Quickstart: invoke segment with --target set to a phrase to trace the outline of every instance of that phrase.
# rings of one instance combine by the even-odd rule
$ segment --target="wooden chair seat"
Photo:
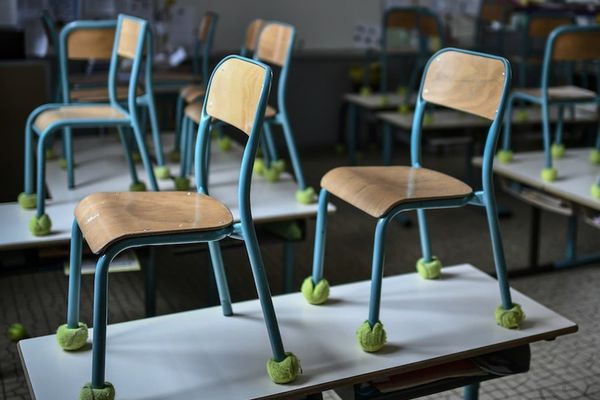
[[[155,71],[153,74],[153,81],[157,83],[177,83],[181,82],[192,83],[197,83],[203,81],[201,76],[190,71],[166,70],[168,71]]]
[[[127,237],[196,232],[216,230],[233,225],[233,217],[229,209],[219,201],[209,196],[193,192],[116,192],[114,193],[95,193],[88,196],[79,203],[75,210],[75,217],[90,248],[95,254],[99,254],[110,244]]]
[[[92,105],[88,106],[65,106],[47,110],[39,114],[35,120],[34,123],[35,128],[40,132],[44,130],[51,124],[58,121],[67,120],[83,120],[88,119],[101,120],[105,120],[109,121],[114,120],[127,120],[128,116],[115,107],[108,105]]]
[[[82,102],[109,102],[108,87],[83,87],[81,88],[76,88],[71,90],[70,96],[72,100]],[[125,86],[117,86],[116,91],[118,101],[119,100],[126,100],[128,95],[128,88]],[[138,96],[143,94],[142,88],[138,88],[136,93]]]
[[[566,100],[589,99],[593,99],[598,95],[592,91],[587,89],[574,86],[557,86],[555,87],[548,87],[548,95],[550,100]],[[530,95],[530,96],[541,97],[542,93],[541,88],[524,88],[522,89],[517,89],[516,92],[524,93]]]
[[[186,103],[190,103],[195,102],[199,100],[203,97],[205,93],[205,89],[203,85],[188,85],[182,88],[180,92],[180,96],[183,97]]]
[[[200,120],[200,118],[202,107],[202,103],[194,103],[187,106],[184,111],[185,115],[193,121],[198,124]],[[265,118],[271,118],[275,116],[277,112],[273,107],[267,105],[265,112]]]
[[[403,203],[428,200],[436,200],[465,197],[472,193],[472,189],[468,185],[457,179],[439,172],[423,168],[414,168],[406,166],[381,166],[377,167],[338,167],[328,172],[321,180],[321,186],[334,195],[372,216],[376,218],[382,217],[394,207]]]

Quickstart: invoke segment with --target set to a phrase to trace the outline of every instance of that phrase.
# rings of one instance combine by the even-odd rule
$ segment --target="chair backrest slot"
[[[443,36],[438,23],[437,17],[425,8],[407,7],[409,8],[402,8],[392,9],[387,12],[385,17],[384,26],[385,29],[398,28],[406,30],[417,29],[421,35],[442,37]]]
[[[260,33],[256,51],[256,57],[258,60],[265,61],[271,64],[283,67],[286,63],[293,37],[293,32],[294,28],[290,25],[273,22],[267,24]]]
[[[249,51],[254,52],[257,42],[258,36],[262,29],[265,25],[265,21],[261,19],[256,19],[250,23],[246,31],[245,44],[245,49]]]
[[[78,29],[71,32],[68,37],[67,42],[67,58],[71,60],[110,60],[113,48],[115,35],[115,27],[109,28]]]
[[[137,53],[137,47],[142,23],[131,18],[124,18],[122,21],[120,33],[118,40],[117,54],[122,57],[132,59],[134,59]]]
[[[579,61],[600,59],[600,28],[583,31],[571,31],[558,34],[553,40],[552,59],[558,61]]]
[[[501,100],[506,78],[505,64],[501,60],[450,50],[438,54],[430,63],[423,81],[422,98],[428,102],[459,110],[493,120],[496,115]]]
[[[258,65],[238,58],[231,58],[220,64],[213,73],[205,102],[206,114],[234,126],[249,135],[251,134],[257,109],[261,96],[264,81],[265,69]]]

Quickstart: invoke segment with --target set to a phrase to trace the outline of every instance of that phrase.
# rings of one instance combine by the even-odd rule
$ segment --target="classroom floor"
[[[531,371],[527,374],[483,383],[480,399],[600,399],[600,310],[599,306],[600,264],[515,279],[510,282],[512,286],[579,324],[580,332],[551,342],[533,344]],[[15,344],[9,342],[4,332],[11,323],[22,322],[32,336],[51,334],[65,319],[67,279],[59,266],[36,272],[14,273],[0,272],[0,400],[30,399]],[[374,220],[366,215],[337,201],[338,212],[330,217],[325,273],[332,285],[369,279]],[[484,213],[476,207],[431,212],[429,220],[434,252],[447,266],[468,261],[486,271],[494,269]],[[205,306],[209,303],[207,254],[183,251],[187,248],[161,248],[157,253],[157,313],[166,314]],[[111,323],[141,318],[144,314],[144,275],[140,272],[111,274],[110,282],[109,319]],[[527,256],[529,207],[499,192],[498,197],[501,204],[512,211],[512,217],[500,221],[509,269],[514,270],[526,264]],[[416,226],[407,228],[394,223],[389,232],[386,259],[386,275],[412,272],[420,251]],[[247,258],[241,248],[228,248],[224,255],[233,301],[239,301],[256,297]],[[559,259],[565,249],[566,218],[542,213],[541,262]],[[330,168],[344,164],[344,157],[327,154],[304,155],[304,166],[309,183],[317,187],[321,175]],[[282,292],[282,246],[275,244],[263,245],[263,253],[274,295]],[[296,286],[310,273],[314,225],[312,221],[308,226],[307,241],[296,245]],[[423,164],[429,167],[444,166],[444,170],[458,177],[464,176],[464,157],[461,149],[438,156],[426,156]],[[579,252],[598,251],[598,231],[582,223],[579,229]],[[92,276],[83,276],[81,313],[87,323],[91,320]],[[427,397],[431,399],[460,399],[460,390]],[[379,153],[365,155],[361,163],[379,164]],[[408,159],[399,156],[394,162],[407,164]],[[407,153],[405,148],[395,153]]]

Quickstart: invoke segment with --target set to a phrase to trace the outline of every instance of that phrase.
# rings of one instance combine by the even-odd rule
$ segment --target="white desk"
[[[235,316],[223,317],[219,307],[205,309],[110,325],[107,338],[107,379],[115,385],[118,398],[123,400],[160,399],[167,400],[201,398],[212,399],[283,398],[287,396],[312,393],[336,387],[510,348],[575,332],[578,328],[575,324],[516,291],[512,292],[514,301],[521,304],[527,316],[520,330],[508,330],[495,325],[494,310],[500,301],[497,281],[470,265],[444,268],[443,280],[423,280],[416,273],[384,278],[381,317],[388,334],[388,344],[377,354],[364,353],[356,343],[355,331],[368,314],[369,281],[332,287],[329,304],[322,306],[311,306],[297,293],[275,297],[274,302],[286,350],[294,352],[301,360],[303,373],[293,384],[277,385],[269,381],[264,364],[271,353],[258,300],[233,304]],[[80,386],[91,379],[91,351],[65,352],[58,347],[54,335],[19,341],[19,349],[32,394],[35,400],[76,399]]]
[[[47,176],[48,192],[52,198],[47,201],[46,211],[53,221],[53,227],[50,235],[37,237],[31,234],[28,228],[28,223],[36,210],[24,210],[16,203],[0,203],[0,250],[43,246],[69,242],[75,204],[86,196],[94,192],[109,191],[127,191],[131,181],[121,145],[115,135],[107,135],[103,138],[93,137],[76,138],[74,155],[76,164],[75,175],[76,189],[68,190],[66,184],[66,172],[60,169],[56,161],[47,162]],[[295,198],[296,184],[290,174],[283,173],[278,183],[268,183],[263,177],[254,177],[251,192],[252,211],[254,219],[257,223],[299,219],[316,215],[317,204],[303,205],[298,203]],[[231,210],[236,220],[239,216],[237,188],[241,158],[241,147],[235,144],[232,151],[223,154],[216,145],[212,147],[209,186],[210,194],[225,203]],[[174,190],[174,184],[172,180],[158,180],[160,190]],[[147,181],[142,165],[138,164],[137,172],[141,181]],[[176,175],[179,170],[178,164],[170,164],[171,174]],[[331,204],[328,211],[332,212],[336,209]]]

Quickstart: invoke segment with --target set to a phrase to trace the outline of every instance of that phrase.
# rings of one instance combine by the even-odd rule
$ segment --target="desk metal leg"
[[[154,246],[150,246],[148,250],[148,257],[147,262],[145,268],[145,317],[151,317],[156,315],[156,281],[155,258],[155,250]]]
[[[530,232],[529,253],[529,268],[534,269],[538,266],[539,245],[540,227],[540,222],[541,210],[533,205],[531,208]]]
[[[356,152],[357,116],[357,106],[349,102],[348,107],[347,137],[347,141],[349,160],[350,165],[356,165]]]
[[[576,214],[568,217],[567,236],[567,244],[565,257],[565,261],[570,262],[574,261],[576,257],[577,237],[577,229],[578,223]]]
[[[393,143],[394,145],[393,136],[393,130],[390,124],[384,122],[383,127],[383,163],[387,166],[391,165],[392,161]]]
[[[478,383],[474,383],[464,387],[464,400],[478,400],[479,388],[480,384]]]
[[[284,243],[283,259],[284,271],[284,281],[283,283],[284,293],[290,293],[295,291],[294,282],[294,246],[294,242],[287,239]]]

